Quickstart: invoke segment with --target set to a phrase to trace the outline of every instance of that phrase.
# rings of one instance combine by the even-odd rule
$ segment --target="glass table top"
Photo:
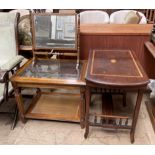
[[[75,60],[76,61],[70,60],[72,61],[62,60],[37,60],[36,64],[34,66],[32,62],[30,65],[29,65],[21,72],[19,74],[20,77],[40,78],[48,78],[67,79],[71,79],[75,80],[79,79],[82,66],[82,65],[80,62],[79,69],[76,69],[76,67],[77,61]]]

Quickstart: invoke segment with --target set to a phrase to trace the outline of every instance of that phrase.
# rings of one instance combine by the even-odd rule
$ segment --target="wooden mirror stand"
[[[34,63],[40,56],[50,59],[53,55],[56,55],[56,59],[64,56],[71,57],[76,57],[77,59],[77,63],[76,68],[80,67],[79,66],[79,40],[80,22],[79,18],[77,14],[69,13],[33,13],[31,15],[32,43],[32,47]]]

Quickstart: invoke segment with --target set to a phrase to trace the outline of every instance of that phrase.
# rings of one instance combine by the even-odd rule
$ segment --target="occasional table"
[[[63,60],[51,59],[47,60],[43,59],[39,59],[34,64],[33,60],[29,60],[22,68],[18,70],[16,74],[12,76],[11,81],[13,85],[15,91],[15,95],[20,115],[22,121],[25,122],[27,118],[36,119],[54,120],[74,122],[80,122],[81,127],[84,128],[85,106],[85,81],[86,61],[81,61],[78,70],[75,65],[77,64],[76,60]],[[28,108],[25,107],[24,101],[21,90],[25,88],[28,88],[32,90],[35,88],[36,92],[33,96],[32,102]],[[61,89],[66,90],[61,92],[54,92],[53,90],[58,89],[57,90]],[[75,89],[78,92],[72,93]],[[67,91],[70,90],[70,93]]]
[[[130,129],[130,138],[132,144],[134,141],[134,135],[137,121],[141,103],[142,98],[144,90],[145,90],[147,85],[149,82],[149,80],[146,74],[140,64],[134,52],[130,50],[95,50],[95,49],[89,52],[88,66],[86,76],[86,126],[85,133],[84,137],[87,138],[89,131],[89,126],[101,126],[105,128],[126,129]],[[130,125],[128,121],[129,120],[128,116],[116,116],[112,114],[111,110],[110,115],[104,114],[91,113],[90,110],[90,104],[92,91],[93,89],[110,90],[107,92],[114,92],[118,90],[122,90],[127,92],[130,91],[137,91],[138,93],[136,102],[132,118],[132,122]],[[108,97],[112,94],[110,93],[104,93],[102,99],[104,100],[101,102],[113,102],[111,101],[113,100]],[[93,119],[93,123],[92,120],[90,122],[90,115]],[[98,118],[100,118],[100,122],[97,122]],[[110,106],[111,103],[106,103]]]

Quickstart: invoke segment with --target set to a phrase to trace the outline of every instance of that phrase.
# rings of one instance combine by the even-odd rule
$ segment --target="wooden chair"
[[[21,61],[22,63],[23,57],[18,55],[18,49],[17,30],[17,22],[19,18],[19,14],[17,13],[2,13],[1,11],[0,16],[0,43],[1,41],[0,48],[0,103],[3,103],[3,101],[8,101],[8,98],[13,91],[11,84],[9,81],[9,79],[12,74],[14,74],[14,71],[19,68]],[[14,122],[12,127],[13,129],[16,123],[17,115],[18,113],[16,108],[14,115]]]

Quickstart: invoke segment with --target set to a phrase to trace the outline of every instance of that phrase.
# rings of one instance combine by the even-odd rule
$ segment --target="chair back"
[[[109,16],[106,12],[102,11],[98,11],[92,10],[90,11],[85,11],[80,13],[80,23],[97,23],[108,24],[109,22]]]
[[[17,55],[18,51],[17,40],[16,38],[17,34],[16,27],[17,29],[17,18],[19,14],[13,13],[8,13],[0,12],[0,65],[2,65],[10,59]]]
[[[110,24],[124,24],[124,20],[126,15],[131,11],[137,12],[134,10],[121,10],[119,11],[113,12],[110,16]],[[142,18],[139,23],[140,24],[146,24],[147,23],[145,15],[141,12],[138,12],[139,14]]]

